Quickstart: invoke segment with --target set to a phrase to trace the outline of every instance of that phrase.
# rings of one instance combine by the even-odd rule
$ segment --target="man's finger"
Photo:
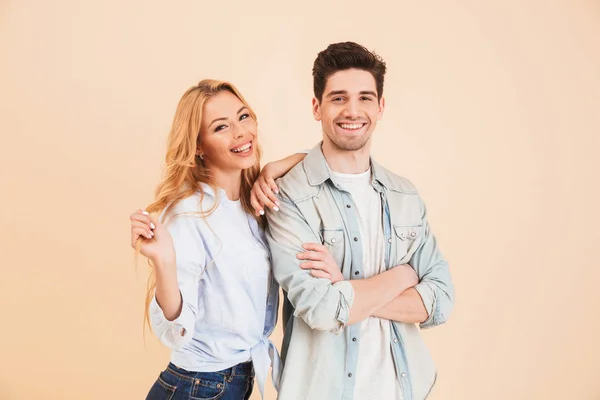
[[[319,270],[312,270],[311,273],[311,275],[317,278],[321,278],[330,279],[332,278],[330,274]]]
[[[305,252],[301,252],[297,254],[297,258],[303,260],[322,261],[324,260],[326,256],[325,254],[321,252],[311,251],[307,251]]]
[[[319,243],[315,243],[309,242],[310,243],[306,243],[302,244],[302,247],[307,250],[312,251],[319,252],[327,254],[329,254],[327,247]]]

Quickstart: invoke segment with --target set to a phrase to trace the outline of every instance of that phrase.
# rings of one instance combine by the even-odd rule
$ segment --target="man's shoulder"
[[[294,202],[313,196],[319,192],[319,185],[315,186],[311,185],[306,173],[304,161],[302,161],[294,166],[287,174],[277,180],[276,183],[281,193],[286,195],[291,200]]]
[[[399,175],[384,167],[378,164],[377,163],[376,167],[376,178],[389,190],[390,190],[407,194],[418,194],[416,186],[407,178]]]

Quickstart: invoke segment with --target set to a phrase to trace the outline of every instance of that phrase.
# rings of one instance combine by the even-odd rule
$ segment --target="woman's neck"
[[[232,201],[236,201],[240,199],[240,193],[242,174],[242,170],[237,170],[225,171],[217,169],[211,169],[212,180],[215,185],[220,188],[224,190],[226,194],[228,199]]]

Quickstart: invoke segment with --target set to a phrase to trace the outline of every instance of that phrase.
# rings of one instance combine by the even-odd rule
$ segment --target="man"
[[[435,368],[416,325],[426,328],[445,323],[453,306],[454,292],[447,263],[442,256],[427,222],[424,205],[411,182],[387,170],[370,158],[371,135],[384,112],[383,85],[386,68],[381,58],[358,44],[349,42],[333,44],[319,54],[313,66],[314,87],[313,114],[322,125],[323,141],[284,177],[279,180],[279,211],[269,211],[267,237],[272,251],[274,274],[287,296],[283,317],[285,333],[282,351],[284,366],[279,399],[335,400],[340,399],[425,399],[436,379]]]

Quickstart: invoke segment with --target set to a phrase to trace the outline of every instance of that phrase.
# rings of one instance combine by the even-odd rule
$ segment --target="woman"
[[[251,108],[234,86],[226,82],[203,80],[184,94],[178,105],[169,137],[165,174],[157,189],[155,203],[131,215],[131,245],[148,258],[153,268],[146,303],[146,317],[161,342],[172,349],[171,361],[152,387],[146,399],[248,399],[252,391],[254,372],[262,395],[269,366],[273,368],[273,381],[277,389],[279,369],[279,360],[276,348],[268,339],[276,323],[278,307],[278,287],[270,271],[270,254],[263,235],[264,215],[263,205],[277,210],[276,187],[273,179],[282,175],[303,158],[304,154],[297,154],[275,163],[268,164],[259,180],[260,164],[256,117]],[[160,211],[160,218],[154,219],[149,214]]]

